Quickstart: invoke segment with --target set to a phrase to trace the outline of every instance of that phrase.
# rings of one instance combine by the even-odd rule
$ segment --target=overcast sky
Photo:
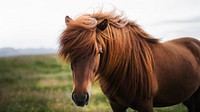
[[[58,48],[58,38],[61,33],[65,28],[64,17],[68,15],[73,18],[82,13],[89,13],[98,8],[103,6],[105,10],[110,10],[114,6],[118,9],[124,12],[127,18],[134,20],[146,30],[150,34],[157,38],[162,38],[162,40],[167,40],[179,37],[188,36],[193,37],[200,38],[200,0],[0,0],[0,48],[4,47],[25,48]]]

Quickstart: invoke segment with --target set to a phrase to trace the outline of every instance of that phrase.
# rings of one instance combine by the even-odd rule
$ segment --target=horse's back
[[[179,44],[186,49],[190,51],[191,55],[195,58],[195,61],[192,63],[196,65],[196,67],[194,68],[197,72],[200,77],[200,41],[196,39],[187,37],[188,38],[183,38],[172,40],[172,43],[175,42],[174,44]]]
[[[158,90],[155,96],[154,103],[155,106],[163,106],[176,104],[181,102],[185,100],[189,97],[199,88],[200,84],[200,65],[199,61],[200,57],[200,44],[199,40],[194,39],[190,38],[179,38],[181,39],[177,39],[169,41],[155,45],[152,49],[154,55],[155,63],[155,68],[158,84]]]
[[[200,41],[196,39],[192,38],[179,38],[181,39],[177,39],[170,41],[172,42],[179,43],[186,47],[186,48],[190,50],[190,52],[194,55],[196,59],[200,66]]]
[[[186,56],[187,59],[190,60],[194,68],[197,68],[195,69],[199,74],[200,77],[200,41],[196,39],[187,37],[186,38],[182,38],[176,39],[169,41],[165,42],[168,44],[174,45],[177,49],[178,47],[177,51],[175,48],[171,50],[175,50],[177,52],[174,54],[178,54],[178,52],[185,51],[185,52],[184,54],[184,52],[179,54],[183,55],[181,56]],[[188,51],[190,52],[186,53],[187,51]]]

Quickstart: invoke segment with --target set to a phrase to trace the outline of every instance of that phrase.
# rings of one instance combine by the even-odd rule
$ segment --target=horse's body
[[[189,107],[192,108],[189,106],[195,106],[193,107],[197,110],[192,109],[191,108],[192,112],[199,112],[200,106],[199,108],[200,102],[200,87],[199,89],[200,82],[200,54],[200,42],[197,40],[189,38],[182,38],[170,41],[164,43],[154,44],[151,46],[155,61],[155,71],[158,87],[155,93],[154,92],[155,96],[152,98],[154,107],[160,107],[169,106],[177,104],[181,102],[185,102],[184,104]],[[128,99],[126,99],[130,94],[126,87],[128,86],[128,84],[126,85],[128,78],[127,78],[121,87],[116,93],[117,95],[114,96],[110,98],[111,104],[114,100],[113,107],[114,108],[118,109],[113,111],[122,111],[127,108],[125,107],[129,104],[125,105]],[[139,109],[141,104],[142,108],[144,108],[143,103],[139,104],[136,99],[135,101],[131,103],[130,107],[134,108],[135,109]],[[108,90],[103,90],[105,94]],[[115,101],[119,101],[117,105]],[[120,107],[119,105],[124,105],[124,107],[122,106]],[[152,106],[153,105],[149,105],[148,108]],[[144,112],[148,112],[146,109]],[[195,92],[195,96],[193,95]],[[199,90],[197,91],[198,88]]]
[[[66,23],[68,27],[62,34],[60,42],[61,45],[60,50],[60,55],[71,62],[73,72],[74,86],[74,91],[72,94],[72,98],[78,106],[82,106],[87,105],[90,94],[91,83],[94,76],[96,76],[104,93],[109,100],[113,111],[118,112],[123,112],[129,107],[137,110],[140,112],[153,112],[153,106],[158,106],[160,107],[174,105],[183,102],[188,108],[190,112],[200,112],[200,41],[192,38],[182,38],[161,43],[156,39],[152,37],[145,32],[135,23],[125,19],[121,19],[121,17],[112,13],[97,13],[92,15],[84,15],[74,20],[73,20],[66,16]]]

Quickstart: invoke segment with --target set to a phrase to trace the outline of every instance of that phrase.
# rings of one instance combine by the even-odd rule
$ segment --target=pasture
[[[70,68],[68,64],[61,64],[56,55],[39,55],[37,56],[24,56],[12,57],[0,58],[0,112],[110,112],[112,111],[108,101],[101,91],[97,83],[93,84],[92,95],[90,100],[89,105],[83,108],[77,107],[74,104],[71,99],[72,84],[72,80]],[[186,108],[181,104],[173,106],[164,108],[154,108],[154,112],[186,112]],[[128,108],[128,112],[134,112],[134,111]]]

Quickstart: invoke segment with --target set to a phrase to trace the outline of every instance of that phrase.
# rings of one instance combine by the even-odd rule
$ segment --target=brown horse
[[[110,104],[114,112],[125,112],[128,107],[130,107],[141,112],[152,112],[154,107],[161,107],[173,105],[183,102],[187,107],[190,112],[200,112],[200,41],[192,38],[183,38],[169,41],[162,43],[148,34],[134,22],[124,18],[123,15],[117,15],[114,11],[107,13],[99,12],[91,14],[85,14],[80,16],[74,20],[67,16],[65,20],[67,27],[62,34],[60,40],[60,44],[59,55],[63,57],[66,61],[71,63],[71,67],[73,76],[74,89],[72,93],[72,98],[77,106],[84,106],[88,104],[91,90],[91,84],[95,81],[99,81],[102,90],[110,102]]]

